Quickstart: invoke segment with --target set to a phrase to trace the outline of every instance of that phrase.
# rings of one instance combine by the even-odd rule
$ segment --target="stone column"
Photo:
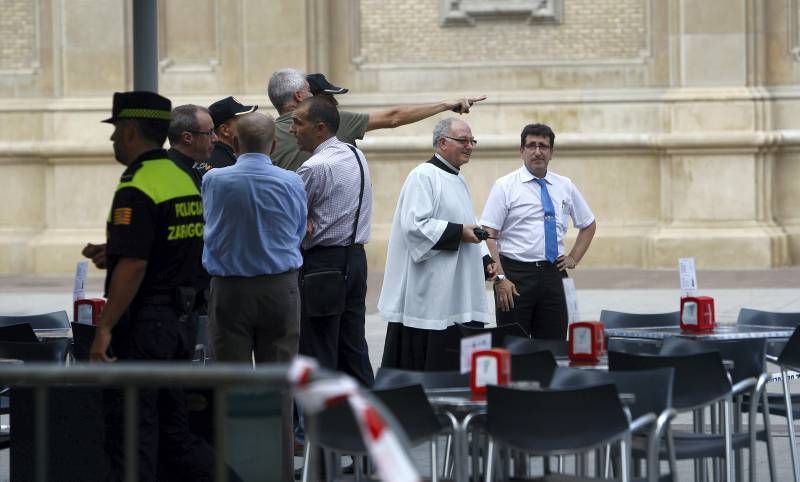
[[[699,267],[710,266],[717,268],[764,268],[790,264],[786,232],[774,222],[772,184],[776,135],[772,134],[767,110],[769,103],[762,84],[764,75],[763,58],[756,50],[763,47],[764,2],[756,0],[681,0],[671,3],[670,19],[671,37],[671,88],[666,95],[669,130],[659,141],[661,152],[661,217],[658,228],[649,235],[644,258],[646,267],[675,267],[679,256],[695,256]]]

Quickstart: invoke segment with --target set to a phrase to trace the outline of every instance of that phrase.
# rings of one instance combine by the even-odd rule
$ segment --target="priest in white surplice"
[[[439,121],[433,132],[434,157],[412,170],[404,183],[395,212],[389,243],[383,285],[378,304],[381,317],[388,322],[382,366],[418,370],[446,369],[458,355],[458,333],[456,323],[488,322],[490,317],[485,297],[485,276],[494,277],[494,266],[484,243],[479,240],[474,230],[477,226],[469,190],[459,168],[468,162],[477,143],[466,123],[453,117]]]

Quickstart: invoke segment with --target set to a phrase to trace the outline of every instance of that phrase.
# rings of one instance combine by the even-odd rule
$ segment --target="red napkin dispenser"
[[[511,356],[509,351],[501,348],[492,348],[492,349],[477,351],[472,354],[471,367],[471,382],[470,386],[473,396],[485,397],[487,385],[508,385],[511,377]]]
[[[582,362],[597,363],[605,352],[605,341],[604,324],[599,321],[584,321],[582,322],[575,322],[569,325],[569,336],[568,351],[569,359],[574,362]]]
[[[77,323],[96,325],[100,318],[101,313],[106,301],[100,298],[89,298],[87,299],[79,299],[74,302],[74,308],[73,321]]]
[[[695,297],[681,297],[680,324],[681,331],[701,332],[712,331],[715,326],[715,311],[714,298],[707,296],[699,296]]]

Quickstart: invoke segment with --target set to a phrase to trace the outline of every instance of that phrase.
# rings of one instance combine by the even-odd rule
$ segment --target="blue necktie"
[[[545,255],[546,259],[552,263],[558,258],[558,251],[556,227],[555,213],[554,206],[551,199],[544,179],[533,178],[541,186],[541,200],[544,211]]]

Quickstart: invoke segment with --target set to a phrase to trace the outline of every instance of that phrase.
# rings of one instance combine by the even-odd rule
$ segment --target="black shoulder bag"
[[[363,167],[356,151],[352,146],[348,146],[352,151],[358,164],[360,172],[360,189],[357,209],[353,226],[353,230],[350,242],[346,249],[344,269],[320,271],[309,273],[304,271],[301,280],[302,299],[304,314],[310,317],[319,317],[340,315],[344,312],[347,288],[347,280],[349,276],[349,257],[352,247],[355,242],[364,189],[364,174]]]

